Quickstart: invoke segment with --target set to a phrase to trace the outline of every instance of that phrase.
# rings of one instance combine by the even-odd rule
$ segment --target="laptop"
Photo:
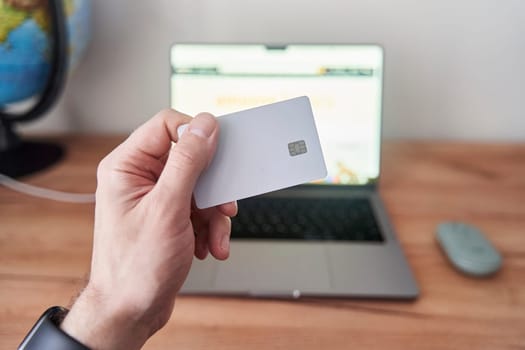
[[[228,261],[218,261],[210,257],[202,261],[195,259],[181,293],[190,294],[237,295],[261,297],[297,298],[302,296],[387,298],[410,299],[418,297],[418,286],[404,256],[378,192],[380,161],[383,73],[383,49],[376,45],[323,45],[301,44],[274,45],[252,44],[174,44],[171,49],[171,107],[190,115],[205,111],[217,116],[290,98],[306,95],[310,98],[329,176],[318,181],[239,201],[239,213],[232,221],[231,252]]]

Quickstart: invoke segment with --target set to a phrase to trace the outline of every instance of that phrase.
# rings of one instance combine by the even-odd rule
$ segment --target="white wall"
[[[301,42],[380,43],[386,48],[384,132],[388,138],[428,138],[504,140],[525,140],[525,0],[442,0],[438,1],[402,0],[367,0],[355,1],[333,0],[314,1],[284,0],[192,0],[164,1],[94,0],[94,39],[87,56],[73,76],[59,105],[49,116],[25,128],[31,130],[49,131],[62,130],[113,132],[128,132],[158,110],[169,105],[169,76],[168,53],[170,43],[178,41]]]

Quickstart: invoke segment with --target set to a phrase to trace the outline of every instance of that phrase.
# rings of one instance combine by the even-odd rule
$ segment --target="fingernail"
[[[224,235],[221,242],[221,249],[224,251],[228,251],[230,242],[230,238],[229,235]]]
[[[179,139],[181,136],[186,130],[189,124],[184,124],[180,125],[177,129],[177,133]]]
[[[198,115],[193,119],[189,125],[188,130],[193,134],[203,138],[208,138],[212,134],[216,127],[216,123],[215,118],[211,115],[207,113],[203,113]]]

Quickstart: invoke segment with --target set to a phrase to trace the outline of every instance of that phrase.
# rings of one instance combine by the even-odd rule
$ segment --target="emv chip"
[[[298,141],[292,142],[288,144],[288,148],[290,156],[296,156],[302,154],[307,153],[307,151],[306,144],[304,140],[300,140]]]

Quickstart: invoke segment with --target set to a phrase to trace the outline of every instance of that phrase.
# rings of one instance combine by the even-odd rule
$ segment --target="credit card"
[[[327,171],[310,102],[307,96],[303,96],[287,100],[241,111],[217,117],[220,132],[216,152],[212,161],[199,178],[194,189],[194,196],[197,207],[202,209],[290,187],[326,177]]]

